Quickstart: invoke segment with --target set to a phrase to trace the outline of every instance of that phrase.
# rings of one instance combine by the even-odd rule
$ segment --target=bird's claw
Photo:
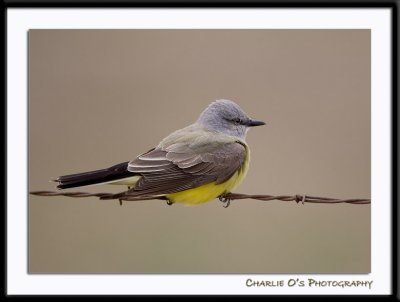
[[[170,201],[172,200],[166,199],[167,206],[168,204],[169,206],[173,205],[174,202]]]
[[[223,207],[225,208],[229,207],[230,203],[230,201],[231,199],[223,195],[221,195],[220,197],[219,195],[219,200],[223,203]]]

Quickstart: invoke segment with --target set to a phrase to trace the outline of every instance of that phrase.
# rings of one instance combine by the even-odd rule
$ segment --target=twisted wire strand
[[[224,195],[224,199],[229,200],[253,199],[257,200],[266,201],[278,200],[283,201],[294,201],[297,203],[312,203],[335,204],[339,203],[360,204],[371,204],[371,199],[340,199],[324,197],[318,197],[298,194],[296,195],[252,195],[236,193],[229,193]],[[165,200],[167,199],[162,196],[130,196],[129,191],[122,195],[113,193],[98,193],[76,192],[66,192],[44,191],[33,191],[29,193],[38,196],[62,196],[79,198],[82,197],[98,197],[101,199],[113,200],[117,199],[121,202],[122,200],[129,201],[152,200],[150,199]]]

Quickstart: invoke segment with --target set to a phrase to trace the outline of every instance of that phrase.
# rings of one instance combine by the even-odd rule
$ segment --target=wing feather
[[[246,157],[247,148],[242,142],[236,141],[232,142],[225,142],[201,145],[198,141],[196,145],[186,144],[181,142],[164,147],[158,147],[147,152],[139,156],[128,164],[128,171],[137,173],[143,176],[136,184],[134,189],[131,189],[130,194],[139,196],[144,195],[170,194],[202,185],[213,182],[222,183],[229,179],[236,171],[240,170]]]

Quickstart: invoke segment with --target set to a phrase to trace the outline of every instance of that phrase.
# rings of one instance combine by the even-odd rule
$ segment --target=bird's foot
[[[231,199],[227,197],[225,196],[227,195],[221,195],[220,197],[219,195],[219,200],[223,203],[223,207],[226,208],[230,205],[230,203]]]
[[[122,199],[119,199],[119,203],[121,207],[122,205]]]
[[[168,204],[170,206],[174,204],[175,203],[167,198],[166,199],[167,206]]]

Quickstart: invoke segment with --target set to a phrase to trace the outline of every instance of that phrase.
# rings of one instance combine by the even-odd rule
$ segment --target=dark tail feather
[[[62,189],[77,187],[102,183],[108,182],[125,178],[134,176],[135,174],[127,170],[128,162],[124,162],[113,166],[109,168],[92,171],[74,174],[61,176],[54,180],[54,181],[59,183],[57,188]]]

